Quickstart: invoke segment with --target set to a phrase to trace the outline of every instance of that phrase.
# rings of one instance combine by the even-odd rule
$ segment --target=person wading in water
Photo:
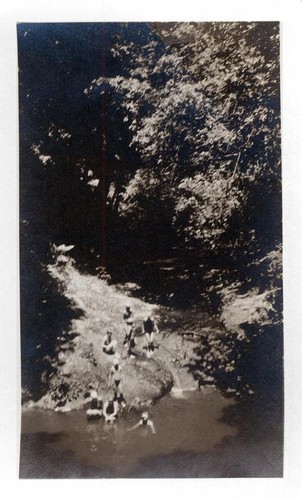
[[[118,415],[118,405],[117,401],[115,401],[113,396],[110,396],[108,400],[104,405],[103,410],[103,414],[105,418],[105,422],[112,423],[117,419]]]
[[[103,403],[100,397],[99,399],[94,399],[91,401],[90,408],[86,410],[86,415],[89,420],[93,420],[101,418],[103,414]]]
[[[150,427],[153,434],[155,434],[156,433],[155,428],[153,422],[149,418],[148,412],[143,412],[140,420],[138,423],[129,429],[127,430],[130,431],[131,431],[139,427],[140,426]]]
[[[86,415],[89,420],[97,419],[101,418],[102,414],[103,404],[102,398],[99,397],[97,392],[94,388],[92,384],[89,385],[89,390],[84,395],[84,401],[86,408],[88,405],[88,408],[86,412]]]

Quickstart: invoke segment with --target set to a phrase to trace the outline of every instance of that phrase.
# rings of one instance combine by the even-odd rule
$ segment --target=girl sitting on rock
[[[117,341],[116,340],[112,340],[112,332],[108,331],[107,332],[104,338],[103,337],[103,342],[102,346],[103,350],[104,353],[110,355],[114,355],[116,352]]]

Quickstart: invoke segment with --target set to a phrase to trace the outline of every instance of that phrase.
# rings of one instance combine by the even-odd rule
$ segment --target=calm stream
[[[151,408],[149,413],[157,430],[155,436],[146,428],[139,428],[129,432],[129,428],[139,420],[140,412],[124,412],[114,426],[108,427],[103,420],[92,423],[88,422],[83,411],[61,414],[40,410],[24,410],[22,420],[21,458],[20,478],[52,478],[169,477],[279,477],[282,467],[282,451],[276,431],[276,420],[268,413],[255,411],[253,407],[224,398],[219,392],[212,388],[186,392],[183,398],[175,399],[169,395]]]

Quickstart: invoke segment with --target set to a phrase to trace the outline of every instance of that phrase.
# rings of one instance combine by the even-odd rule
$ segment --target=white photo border
[[[298,498],[302,495],[301,469],[302,465],[302,406],[300,368],[302,356],[300,299],[302,295],[301,257],[301,212],[302,160],[301,148],[302,126],[301,69],[302,39],[302,0],[255,0],[251,2],[236,0],[156,0],[149,2],[137,0],[49,0],[12,0],[0,4],[0,55],[1,59],[0,94],[1,117],[0,128],[0,211],[2,235],[0,243],[1,311],[0,364],[0,488],[4,499],[10,500],[63,499],[98,498],[105,495],[118,496],[119,500],[128,499],[165,497],[169,498],[242,499],[259,498],[283,500],[287,494],[291,500]],[[281,21],[281,100],[283,175],[284,299],[285,336],[285,463],[283,479],[214,479],[136,480],[19,480],[20,394],[19,288],[18,195],[18,127],[17,52],[16,23],[21,22],[85,22],[135,21]]]

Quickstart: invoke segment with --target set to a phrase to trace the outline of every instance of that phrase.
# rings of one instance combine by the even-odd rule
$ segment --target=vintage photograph
[[[283,393],[282,193],[280,95],[280,26],[278,22],[241,22],[201,22],[17,23],[19,105],[20,274],[22,412],[19,478],[283,478]]]

